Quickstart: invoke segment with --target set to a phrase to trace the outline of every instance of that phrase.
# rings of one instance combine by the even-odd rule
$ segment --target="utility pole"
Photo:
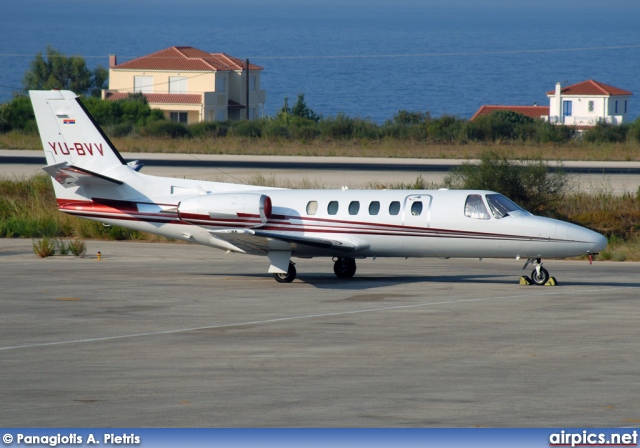
[[[249,67],[249,60],[247,57],[246,62],[246,118],[248,121],[250,117],[249,108],[249,84],[250,86],[249,79],[249,74],[250,76]]]

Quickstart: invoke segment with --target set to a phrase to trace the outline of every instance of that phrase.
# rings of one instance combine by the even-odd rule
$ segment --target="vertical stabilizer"
[[[107,137],[98,126],[74,93],[70,91],[63,91],[54,90],[50,91],[29,91],[48,166],[63,163],[96,173],[105,173],[112,169],[127,164]]]

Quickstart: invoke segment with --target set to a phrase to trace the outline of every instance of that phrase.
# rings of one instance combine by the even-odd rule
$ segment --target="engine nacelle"
[[[194,197],[181,201],[178,207],[178,216],[183,221],[202,226],[210,226],[218,228],[250,228],[259,227],[265,224],[271,216],[272,210],[272,204],[269,196],[257,193],[216,193]]]

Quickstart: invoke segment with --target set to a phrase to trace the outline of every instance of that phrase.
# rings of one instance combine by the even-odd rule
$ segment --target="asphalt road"
[[[148,174],[171,177],[179,177],[226,182],[255,183],[277,181],[278,185],[298,187],[308,185],[313,188],[338,188],[345,186],[352,188],[366,188],[414,183],[418,177],[438,188],[451,169],[464,161],[451,159],[401,159],[350,157],[257,156],[127,153],[123,153],[125,160],[140,160],[144,163],[143,172]],[[584,191],[604,191],[618,193],[630,192],[635,193],[640,187],[640,162],[583,162],[567,161],[562,164],[562,169],[569,174],[574,189]],[[6,177],[31,175],[42,172],[41,168],[45,163],[42,151],[0,150],[0,176]]]
[[[279,284],[266,273],[268,263],[264,258],[222,253],[202,246],[89,241],[88,258],[60,257],[37,259],[28,240],[0,240],[0,402],[0,420],[5,427],[543,427],[636,426],[640,423],[640,350],[638,324],[639,264],[549,260],[544,264],[559,282],[557,287],[520,286],[521,260],[361,260],[354,279],[340,280],[333,275],[330,259],[298,260],[298,278],[293,284]]]

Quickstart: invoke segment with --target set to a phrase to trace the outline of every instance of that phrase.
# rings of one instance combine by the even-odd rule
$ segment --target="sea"
[[[631,120],[640,116],[640,0],[207,0],[0,0],[0,102],[6,102],[23,89],[22,80],[36,54],[50,45],[66,55],[81,55],[91,69],[98,65],[108,66],[109,54],[117,54],[119,63],[172,46],[191,46],[210,52],[223,52],[261,66],[261,88],[266,91],[265,115],[274,116],[287,98],[291,105],[301,93],[310,109],[325,117],[343,114],[384,123],[401,110],[427,112],[434,116],[450,115],[469,119],[481,105],[548,105],[547,92],[554,90],[556,82],[567,85],[590,79],[634,92],[629,104]]]

